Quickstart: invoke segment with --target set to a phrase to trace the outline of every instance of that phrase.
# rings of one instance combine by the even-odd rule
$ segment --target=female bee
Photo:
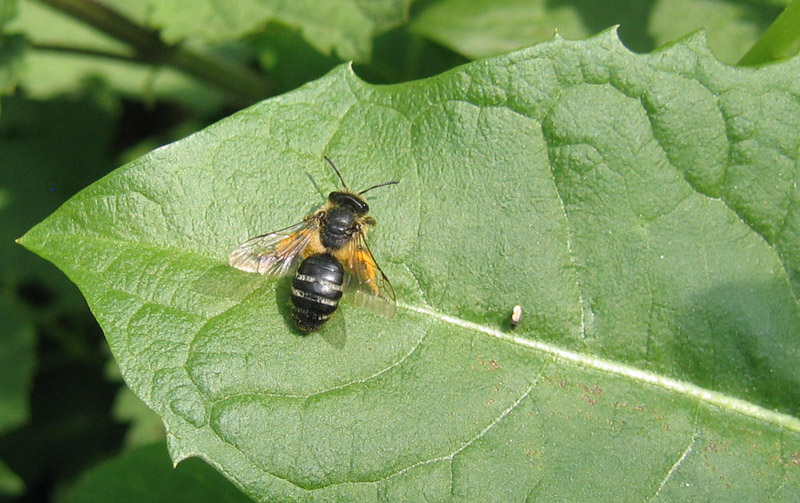
[[[369,250],[365,237],[367,230],[377,224],[368,214],[369,207],[362,195],[373,188],[399,183],[395,181],[383,182],[357,193],[348,188],[339,171],[329,157],[324,157],[341,180],[344,190],[331,192],[325,205],[295,225],[250,239],[239,246],[230,255],[228,264],[240,270],[278,277],[287,274],[295,263],[302,259],[293,280],[291,298],[293,321],[302,332],[310,332],[319,329],[336,310],[343,293],[347,293],[354,303],[387,317],[393,316],[396,309],[394,290]]]

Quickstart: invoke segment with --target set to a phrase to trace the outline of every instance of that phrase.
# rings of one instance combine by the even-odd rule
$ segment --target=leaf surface
[[[165,420],[173,459],[202,456],[258,500],[451,501],[581,500],[587,493],[600,501],[719,500],[797,499],[800,492],[799,317],[798,156],[800,149],[800,58],[757,70],[726,68],[710,55],[702,38],[693,37],[652,55],[633,55],[611,31],[584,42],[552,41],[502,57],[469,64],[435,78],[392,86],[370,86],[344,67],[296,91],[259,104],[125,166],[81,192],[20,240],[22,244],[58,265],[81,288],[104,330],[127,384]],[[379,222],[369,244],[397,291],[401,309],[390,321],[344,304],[322,334],[302,337],[292,332],[287,314],[287,283],[237,271],[225,265],[229,251],[249,237],[296,223],[340,185],[321,155],[332,157],[355,189],[394,178],[401,184],[370,192],[371,213]],[[507,326],[511,307],[521,304],[525,316],[515,332]]]

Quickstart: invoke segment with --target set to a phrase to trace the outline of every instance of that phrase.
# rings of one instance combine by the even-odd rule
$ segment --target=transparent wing
[[[283,229],[249,239],[231,252],[228,261],[229,265],[243,271],[257,273],[270,276],[281,276],[287,274],[310,241],[317,230],[318,223],[316,219],[309,218],[299,223]]]
[[[347,273],[344,287],[345,295],[357,306],[366,308],[375,313],[391,318],[396,313],[396,302],[395,293],[390,282],[378,265],[368,247],[363,233],[359,233],[357,237],[351,240],[348,244],[349,249],[347,254],[348,258],[345,264]]]

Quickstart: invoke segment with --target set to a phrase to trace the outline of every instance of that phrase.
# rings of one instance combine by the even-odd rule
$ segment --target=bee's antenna
[[[366,192],[373,189],[389,185],[397,184],[400,182],[396,181],[388,181],[373,186],[358,193],[358,195],[364,194]]]
[[[340,179],[344,188],[348,189],[347,185],[339,171],[333,162],[329,157],[325,156],[324,155],[324,159],[329,163],[336,173]]]

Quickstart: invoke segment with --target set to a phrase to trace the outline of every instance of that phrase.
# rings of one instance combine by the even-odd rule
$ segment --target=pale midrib
[[[516,335],[445,314],[426,307],[419,307],[398,302],[398,307],[414,312],[430,316],[442,321],[470,330],[494,337],[500,340],[552,355],[556,358],[586,367],[631,379],[635,381],[652,385],[683,395],[728,411],[769,423],[800,434],[800,418],[767,409],[746,401],[718,392],[709,390],[693,384],[681,381],[612,361],[566,350],[547,343],[520,337]]]
[[[752,403],[695,385],[615,362],[566,350],[547,343],[520,337],[516,335],[445,314],[426,307],[420,307],[398,302],[397,307],[433,317],[448,323],[494,337],[500,340],[545,353],[562,360],[571,362],[589,368],[606,372],[649,384],[690,397],[708,404],[714,405],[723,409],[772,424],[800,434],[800,418],[761,407]],[[164,248],[154,245],[150,247],[161,250]],[[106,238],[105,241],[120,242]],[[136,246],[144,246],[140,242]],[[96,237],[99,241],[104,239]]]

